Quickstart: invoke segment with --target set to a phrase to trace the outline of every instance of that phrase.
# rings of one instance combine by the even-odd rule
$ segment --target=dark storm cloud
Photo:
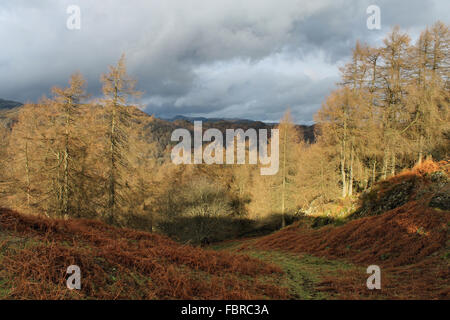
[[[380,1],[321,0],[311,1],[284,0],[272,1],[251,0],[243,1],[145,1],[87,0],[41,1],[7,0],[0,3],[0,38],[2,42],[0,53],[0,97],[19,100],[34,100],[49,92],[51,85],[65,85],[70,74],[79,69],[88,80],[89,90],[95,96],[100,92],[99,75],[123,53],[127,53],[129,72],[139,80],[139,88],[145,92],[142,101],[147,111],[166,117],[178,114],[246,118],[271,121],[279,119],[286,108],[290,107],[297,122],[308,122],[338,79],[338,68],[348,57],[357,38],[367,43],[377,43],[392,26],[397,24],[414,33],[439,19],[448,23],[449,5],[446,0]],[[371,31],[366,28],[366,9],[371,3],[381,7],[382,31]],[[72,4],[81,6],[81,30],[71,31],[66,28],[67,6]]]

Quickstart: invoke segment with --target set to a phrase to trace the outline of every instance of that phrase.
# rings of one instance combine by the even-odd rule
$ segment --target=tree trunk
[[[286,154],[287,134],[287,129],[285,126],[284,131],[283,151],[283,171],[282,190],[282,222],[281,227],[284,228],[286,224],[285,219],[285,199],[286,179]]]
[[[348,195],[351,196],[352,196],[353,188],[353,171],[354,155],[354,151],[353,144],[352,142],[351,151],[350,169],[349,185],[348,186]]]
[[[64,163],[63,168],[64,172],[63,173],[63,197],[62,201],[63,207],[63,216],[66,218],[68,214],[69,208],[68,209],[69,203],[69,131],[70,119],[69,110],[71,102],[72,101],[68,101],[69,107],[66,108],[65,131],[65,145],[63,159]]]
[[[423,141],[424,139],[422,135],[421,135],[419,139],[419,151],[418,164],[421,164],[423,159]]]
[[[110,165],[109,188],[109,200],[108,207],[109,211],[108,220],[109,223],[113,223],[115,214],[115,207],[116,203],[115,192],[115,151],[114,136],[115,138],[116,113],[115,106],[113,106],[111,122],[110,133]]]
[[[343,141],[341,147],[341,170],[342,188],[342,197],[346,197],[347,193],[346,175],[345,170],[345,141]]]
[[[384,181],[387,177],[388,163],[388,159],[389,149],[385,150],[383,160],[382,177],[382,178]]]
[[[28,209],[30,206],[31,190],[31,186],[30,171],[29,164],[28,145],[28,140],[26,140],[25,145],[25,158],[26,164],[25,162],[26,170],[26,174],[27,186],[26,185],[27,192],[26,190],[27,196],[27,203]]]
[[[396,157],[395,152],[392,152],[391,155],[391,176],[394,176],[396,171]]]
[[[376,158],[373,163],[372,174],[372,181],[371,185],[374,185],[376,177],[376,162],[377,164]]]

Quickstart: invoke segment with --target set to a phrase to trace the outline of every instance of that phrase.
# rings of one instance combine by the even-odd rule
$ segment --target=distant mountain
[[[170,119],[165,119],[157,118],[148,114],[137,108],[129,108],[132,121],[143,126],[144,130],[144,135],[148,141],[156,142],[157,147],[155,153],[159,155],[163,155],[167,147],[171,142],[171,133],[178,128],[187,128],[192,134],[194,130],[194,121],[202,121],[204,130],[211,128],[216,128],[225,134],[226,129],[241,129],[246,130],[252,128],[257,130],[262,129],[272,129],[278,124],[274,123],[267,123],[245,119],[190,117],[180,115]],[[18,118],[20,110],[20,103],[3,100],[0,99],[1,104],[0,113],[0,130],[2,127],[10,130]],[[315,138],[314,133],[314,126],[294,125],[307,142],[314,142]]]
[[[22,106],[22,103],[0,99],[0,129],[2,128],[11,129],[13,123],[17,121],[20,108],[18,107]]]
[[[171,122],[174,122],[180,120],[188,121],[191,122],[195,121],[210,122],[221,122],[223,121],[235,123],[245,123],[258,122],[258,121],[236,118],[216,118],[196,117],[192,117],[180,115],[178,115],[172,118],[167,118],[163,119]]]
[[[177,126],[187,125],[188,128],[192,127],[194,121],[203,121],[203,129],[216,128],[223,132],[227,129],[235,129],[240,128],[246,130],[250,128],[259,129],[270,129],[275,127],[279,124],[246,119],[232,118],[216,118],[194,117],[180,115],[168,119],[161,118],[160,120],[169,124],[173,124]],[[303,136],[306,141],[311,142],[315,142],[314,125],[302,125],[296,124],[295,127]]]
[[[0,110],[7,110],[12,109],[18,107],[22,105],[22,103],[1,99],[0,100]]]

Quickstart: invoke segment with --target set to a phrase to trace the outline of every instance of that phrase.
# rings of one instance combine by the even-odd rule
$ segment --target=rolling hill
[[[23,104],[18,102],[5,100],[0,98],[0,110],[12,109],[18,107],[22,105]]]
[[[18,102],[5,100],[4,99],[0,99],[0,128],[10,129],[12,125],[17,119],[19,110],[20,110],[20,106],[22,106],[22,104]]]
[[[443,161],[438,163],[428,160],[414,168],[379,183],[366,194],[362,196],[360,207],[343,222],[335,223],[330,218],[328,224],[317,228],[317,218],[298,222],[276,233],[259,239],[252,245],[256,248],[267,251],[278,250],[298,255],[307,253],[335,261],[342,260],[364,268],[344,272],[326,278],[322,283],[322,289],[341,298],[353,298],[358,299],[372,297],[395,299],[449,299],[450,291],[450,272],[449,268],[450,248],[449,234],[450,218],[450,161]],[[365,270],[370,265],[379,265],[383,274],[383,290],[370,292],[362,285],[366,277]]]
[[[338,222],[330,219],[324,224],[317,224],[318,217],[305,216],[298,222],[268,236],[228,241],[213,245],[207,249],[177,243],[162,235],[109,226],[101,222],[88,220],[62,220],[23,215],[6,209],[0,209],[0,298],[37,299],[289,299],[448,299],[450,291],[448,228],[450,224],[448,205],[450,163],[427,161],[421,165],[381,182],[361,198],[360,206],[343,221]],[[77,264],[82,270],[82,287],[80,291],[66,289],[66,267]],[[366,267],[375,264],[382,269],[382,290],[368,290],[366,286]]]
[[[245,130],[252,128],[257,130],[262,129],[273,129],[277,124],[270,124],[256,121],[241,119],[225,119],[215,118],[211,119],[205,118],[193,118],[182,116],[178,116],[172,119],[163,119],[152,116],[135,107],[128,108],[132,121],[138,124],[142,124],[144,128],[143,134],[149,142],[156,142],[156,148],[155,153],[158,157],[162,157],[168,145],[171,144],[170,138],[173,131],[178,128],[185,128],[193,132],[193,120],[202,120],[204,130],[211,128],[216,128],[220,130],[224,133],[226,129],[241,129]],[[4,102],[2,108],[0,108],[0,129],[5,129],[8,133],[15,121],[17,121],[20,110],[20,103],[3,100],[0,99],[0,103]],[[313,142],[315,138],[314,131],[314,126],[296,125],[300,137],[303,137],[306,141]]]

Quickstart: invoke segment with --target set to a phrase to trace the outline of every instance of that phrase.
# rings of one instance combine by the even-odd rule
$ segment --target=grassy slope
[[[343,225],[331,223],[319,228],[313,228],[314,219],[306,218],[302,221],[266,237],[234,243],[219,249],[249,254],[278,265],[285,271],[284,283],[291,289],[291,294],[296,298],[314,298],[395,299],[448,299],[450,290],[449,258],[450,254],[449,237],[450,215],[448,210],[429,207],[437,203],[443,208],[447,208],[448,204],[445,200],[449,193],[448,174],[449,163],[436,164],[431,162],[426,162],[422,165],[382,183],[371,191],[370,197],[364,197],[360,208]],[[373,264],[380,265],[382,272],[382,289],[373,291],[366,289],[366,268]]]
[[[345,261],[336,260],[332,260],[308,254],[295,254],[280,250],[265,250],[255,247],[255,242],[259,239],[252,239],[241,241],[233,241],[213,246],[215,250],[231,252],[237,254],[244,254],[261,260],[265,262],[279,266],[283,271],[279,284],[283,287],[287,287],[289,291],[289,299],[311,299],[315,300],[322,299],[332,299],[338,296],[325,290],[321,290],[321,285],[324,279],[330,275],[338,277],[343,272],[361,272],[361,267],[352,264]]]

